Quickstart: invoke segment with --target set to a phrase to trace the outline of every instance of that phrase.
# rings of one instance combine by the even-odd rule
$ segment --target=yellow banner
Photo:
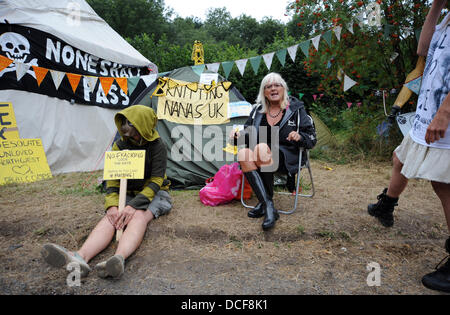
[[[229,93],[225,88],[223,84],[215,85],[206,85],[175,80],[168,78],[163,78],[157,87],[154,95],[158,96],[158,107],[157,112],[158,118],[181,124],[199,124],[203,125],[220,124],[228,123],[228,115]]]
[[[13,107],[11,103],[0,103],[0,140],[16,139],[20,138],[14,112]]]
[[[103,180],[129,179],[144,179],[145,159],[145,150],[125,150],[123,151],[111,151],[105,153],[104,169]]]
[[[48,165],[41,139],[12,139],[10,140],[0,141],[0,185],[15,183],[27,183],[52,178],[52,174]]]

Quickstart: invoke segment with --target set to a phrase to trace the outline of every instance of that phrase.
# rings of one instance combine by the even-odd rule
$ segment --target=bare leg
[[[130,222],[128,224],[123,234],[120,239],[118,247],[115,254],[121,255],[125,259],[131,255],[140,245],[142,241],[146,231],[148,223],[154,218],[152,211],[147,211],[137,210]]]
[[[389,197],[394,198],[398,198],[407,186],[408,180],[406,177],[401,174],[401,172],[403,165],[397,157],[394,151],[393,156],[393,165],[391,178],[388,189],[387,194]]]
[[[449,233],[450,233],[450,184],[448,184],[437,182],[432,181],[431,183],[434,190],[436,194],[439,198],[441,201],[446,219]]]
[[[82,246],[78,251],[78,254],[87,262],[88,262],[99,253],[105,249],[109,244],[113,238],[116,230],[110,222],[108,218],[105,215],[90,234],[88,238]]]
[[[244,173],[253,171],[258,169],[258,168],[255,162],[254,155],[253,151],[249,149],[240,149],[238,153],[238,160],[240,164],[241,168]]]

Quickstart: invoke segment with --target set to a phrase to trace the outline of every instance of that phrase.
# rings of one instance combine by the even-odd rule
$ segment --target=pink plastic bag
[[[206,186],[201,189],[199,193],[200,199],[203,204],[211,206],[215,206],[226,203],[230,202],[238,195],[239,189],[241,184],[242,172],[239,167],[239,163],[233,163],[231,164],[227,164],[222,166],[214,176],[212,181],[207,182]]]

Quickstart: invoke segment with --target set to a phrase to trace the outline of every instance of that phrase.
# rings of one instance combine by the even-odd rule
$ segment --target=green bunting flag
[[[299,99],[303,99],[302,98],[304,95],[304,93],[299,93]]]
[[[332,32],[331,30],[327,30],[329,31],[325,32],[322,36],[326,41],[329,47],[331,47]]]
[[[307,58],[309,55],[309,50],[310,44],[310,40],[306,40],[308,41],[305,41],[299,44],[300,47],[302,51],[305,55]]]
[[[249,60],[255,74],[255,76],[258,72],[258,71],[260,64],[262,56],[257,56],[255,57],[249,58]]]
[[[205,68],[205,64],[200,64],[202,65],[196,65],[191,67],[194,72],[198,75],[200,76],[203,72]]]
[[[415,31],[415,35],[418,42],[419,40],[422,29],[416,29]]]
[[[222,66],[225,73],[225,76],[228,80],[228,77],[233,67],[234,63],[234,61],[225,61],[227,62],[222,62]]]
[[[277,51],[276,55],[278,59],[283,67],[285,66],[285,62],[287,51],[287,49],[283,49],[278,51]]]
[[[128,95],[131,95],[137,86],[138,82],[139,84],[140,77],[138,76],[136,77],[132,77],[127,79],[128,93]]]

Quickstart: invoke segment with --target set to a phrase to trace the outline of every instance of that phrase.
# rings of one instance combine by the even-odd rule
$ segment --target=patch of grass
[[[102,194],[102,186],[100,185],[94,186],[96,185],[84,185],[84,183],[80,182],[77,183],[77,184],[72,187],[66,188],[59,190],[60,195],[69,195],[86,196],[90,196],[98,194]]]
[[[297,234],[298,233],[301,235],[305,234],[305,228],[303,226],[299,225],[296,227]]]
[[[320,238],[321,237],[329,239],[335,239],[336,237],[334,232],[332,231],[325,230],[317,232],[317,234]]]

